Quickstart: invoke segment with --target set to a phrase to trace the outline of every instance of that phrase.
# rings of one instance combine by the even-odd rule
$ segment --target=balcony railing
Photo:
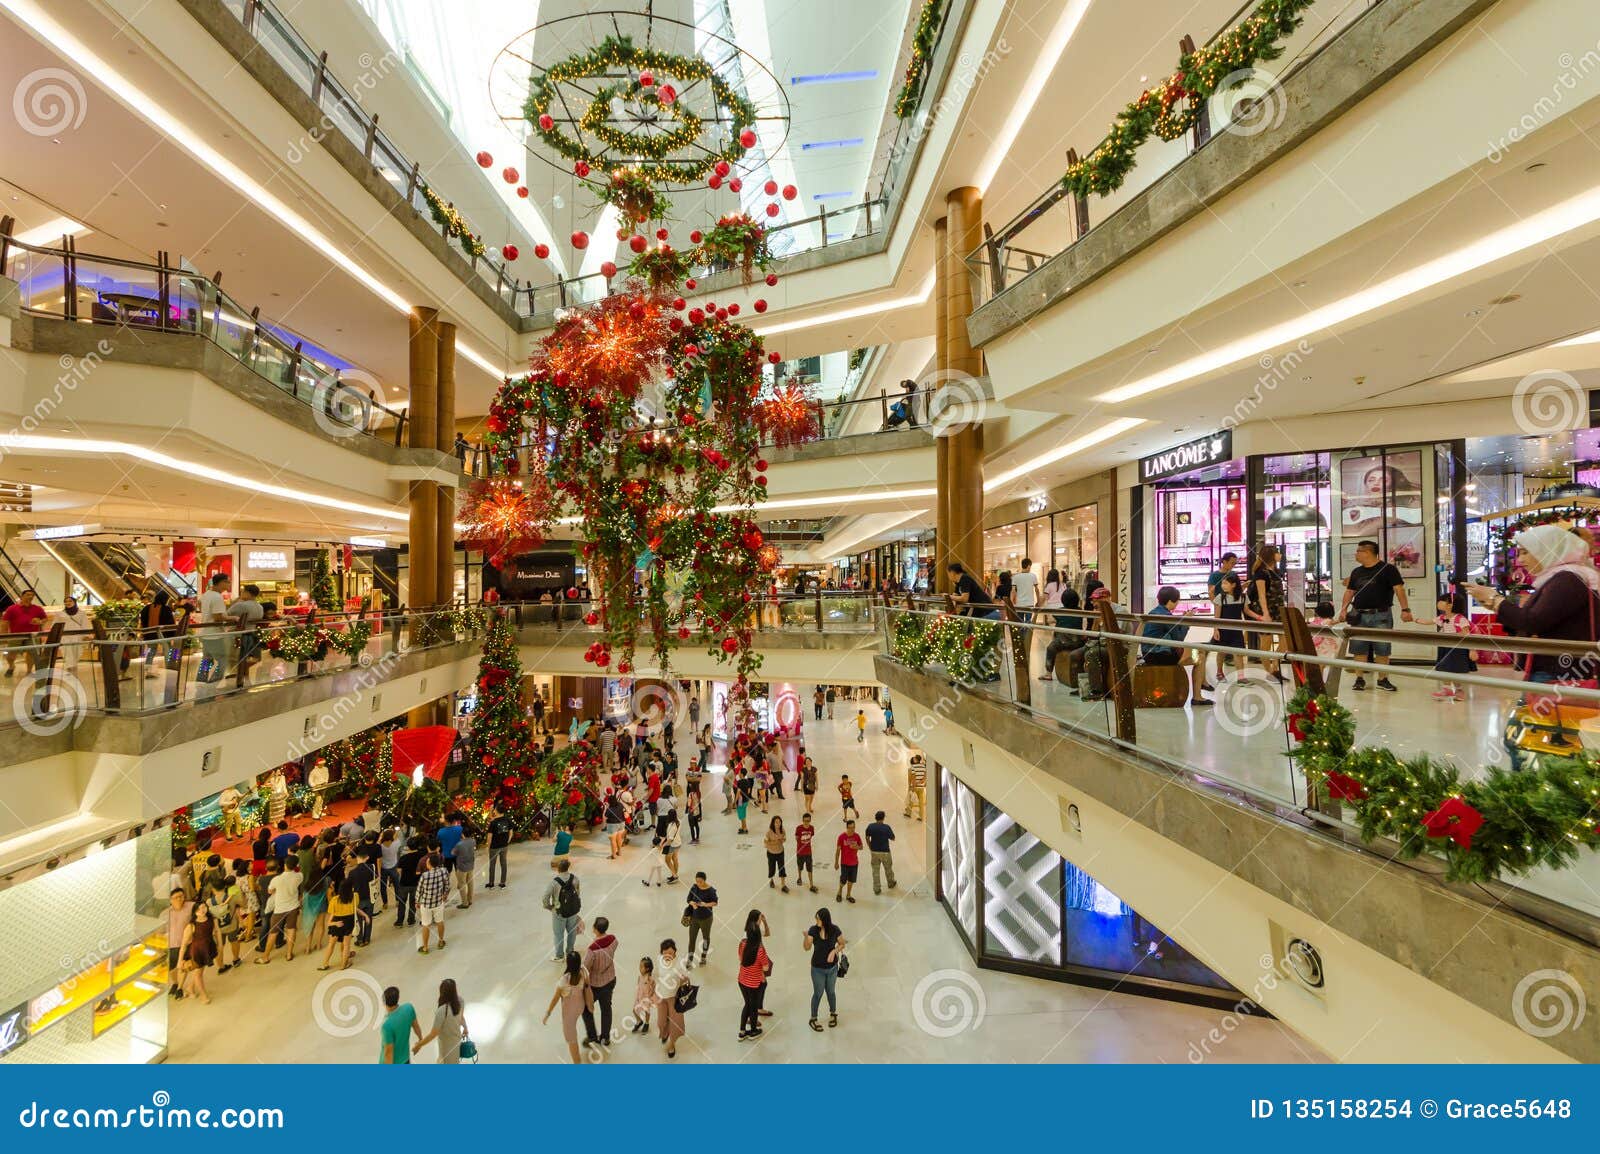
[[[810,443],[856,436],[870,436],[882,432],[923,430],[934,436],[926,414],[927,395],[919,392],[907,397],[905,393],[880,390],[878,395],[830,402],[811,400],[821,435]],[[489,475],[489,453],[482,446],[468,446],[460,458],[464,471],[472,476],[485,477]],[[518,443],[516,451],[520,472],[527,472],[533,456],[541,448],[533,437],[526,437]],[[662,436],[672,436],[677,426],[663,423],[657,429]],[[773,447],[772,436],[763,434],[762,446]],[[866,429],[856,429],[863,421],[878,423]],[[861,445],[858,451],[872,451],[872,445]]]
[[[402,445],[407,412],[388,408],[352,383],[350,372],[322,361],[304,348],[309,341],[285,326],[261,319],[259,308],[246,309],[220,289],[220,280],[168,265],[163,257],[157,264],[79,253],[70,237],[58,249],[23,243],[11,236],[12,217],[0,217],[0,274],[18,282],[20,307],[31,315],[122,328],[132,333],[156,332],[187,335],[207,340],[257,375],[311,407],[332,433],[380,436]],[[362,371],[356,378],[375,389],[376,378]]]
[[[1321,0],[1307,11],[1305,23],[1285,43],[1282,57],[1251,71],[1250,80],[1212,96],[1190,133],[1175,142],[1153,138],[1138,150],[1136,164],[1123,187],[1104,197],[1080,197],[1069,193],[1060,183],[1053,184],[1013,219],[993,231],[986,224],[984,244],[966,257],[979,305],[1009,290],[1110,220],[1141,193],[1222,133],[1261,131],[1259,117],[1282,119],[1285,82],[1383,0]],[[1260,0],[1249,0],[1207,41],[1208,45],[1252,15]],[[1185,36],[1178,51],[1193,51],[1193,40]],[[1076,163],[1080,154],[1069,148],[1065,164]]]
[[[840,590],[816,590],[803,594],[782,593],[754,598],[750,603],[748,622],[755,633],[830,633],[868,635],[879,628],[878,613],[885,604],[884,596],[868,591]],[[584,619],[595,607],[590,601],[527,602],[499,604],[516,628],[547,627],[553,631],[600,635],[601,627],[586,625]],[[698,621],[692,614],[687,622],[692,628]]]
[[[1147,621],[1171,625],[1175,618],[1095,610],[1023,610],[993,606],[1001,629],[994,656],[957,688],[1004,702],[1066,734],[1126,751],[1279,817],[1288,817],[1399,860],[1412,857],[1424,838],[1420,825],[1415,845],[1364,841],[1349,809],[1309,787],[1305,775],[1291,759],[1290,702],[1300,684],[1325,693],[1353,712],[1356,748],[1380,746],[1403,759],[1426,756],[1458,766],[1463,781],[1530,769],[1529,752],[1560,755],[1600,749],[1600,692],[1573,684],[1529,684],[1509,664],[1517,655],[1536,654],[1592,663],[1593,645],[1492,635],[1440,633],[1426,627],[1390,630],[1308,625],[1297,611],[1286,611],[1282,625],[1180,615],[1189,632],[1177,641],[1137,636]],[[1499,901],[1600,939],[1600,855],[1580,847],[1578,860],[1569,868],[1536,867],[1524,877],[1504,876],[1490,885]],[[1464,648],[1477,655],[1478,672],[1446,673],[1421,665],[1374,665],[1349,656],[1356,641]],[[955,608],[944,598],[903,599],[884,610],[884,650],[893,657],[896,628],[908,616],[928,621]],[[1220,664],[1225,678],[1200,691],[1208,705],[1188,706],[1198,666],[1202,685]],[[1178,666],[1141,664],[1142,653],[1174,650],[1181,654]],[[1525,693],[1538,693],[1540,728],[1529,727]],[[1217,644],[1217,629],[1247,634],[1245,647]],[[1397,686],[1395,693],[1374,686],[1378,673]],[[1365,675],[1365,693],[1350,693],[1352,678]],[[1422,867],[1442,872],[1442,862],[1423,854]]]
[[[379,126],[379,116],[367,113],[349,86],[339,80],[329,66],[329,53],[316,51],[273,4],[265,0],[222,0],[224,7],[240,21],[241,25],[307,96],[322,114],[321,131],[336,130],[349,142],[417,215],[431,222],[432,218],[422,192],[425,183],[419,162],[407,157]],[[447,239],[470,264],[475,275],[509,307],[514,307],[522,284],[503,263],[488,253],[476,257],[462,249],[445,233]]]

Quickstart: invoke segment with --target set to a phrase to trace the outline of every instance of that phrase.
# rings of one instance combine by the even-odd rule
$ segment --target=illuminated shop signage
[[[295,574],[296,550],[280,546],[252,546],[240,546],[241,579],[245,581],[260,581],[293,582]]]
[[[1231,460],[1233,455],[1231,430],[1224,431],[1197,439],[1141,459],[1139,464],[1139,483],[1150,483]]]

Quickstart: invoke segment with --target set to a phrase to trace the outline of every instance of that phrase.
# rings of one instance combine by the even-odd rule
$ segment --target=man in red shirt
[[[801,884],[802,874],[809,884],[810,892],[817,893],[817,888],[814,883],[813,858],[813,845],[815,830],[812,824],[812,815],[808,812],[803,815],[801,823],[795,828],[796,852],[796,877],[797,885]]]
[[[662,790],[661,778],[659,772],[653,769],[648,775],[648,790],[647,795],[648,809],[653,819],[658,815],[658,806],[661,798]]]
[[[46,617],[45,609],[37,603],[36,595],[32,589],[22,591],[17,601],[0,613],[9,634],[29,634],[37,631]],[[5,657],[5,676],[12,676],[19,653],[8,650]],[[27,663],[29,673],[35,668],[31,649],[23,649],[20,654]],[[31,641],[27,638],[19,638],[14,644],[18,646],[27,646]]]
[[[839,888],[835,901],[843,900],[854,905],[853,888],[858,876],[859,853],[864,841],[855,831],[855,820],[848,820],[844,834],[840,834],[837,840],[835,865],[839,872]]]

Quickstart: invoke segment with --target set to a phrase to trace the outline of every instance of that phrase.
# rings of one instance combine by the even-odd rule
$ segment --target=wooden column
[[[439,346],[436,309],[419,307],[411,312],[409,354],[410,402],[409,447],[423,449],[435,449],[439,366]],[[414,609],[430,605],[435,601],[437,540],[437,508],[436,485],[430,481],[413,481],[409,490],[410,514],[408,550],[408,605]]]
[[[453,455],[456,418],[455,392],[456,344],[456,324],[441,321],[437,326],[438,336],[438,381],[435,426],[435,444],[439,452]],[[446,485],[436,485],[437,497],[434,598],[439,604],[453,601],[455,581],[455,489]]]
[[[971,347],[966,323],[973,309],[971,278],[963,258],[983,244],[981,198],[977,189],[969,186],[952,190],[946,197],[948,228],[943,283],[939,286],[944,300],[948,367],[947,381],[981,377],[983,370],[981,352]],[[950,557],[963,562],[972,574],[982,573],[983,467],[984,442],[980,406],[968,425],[949,431],[945,479],[949,497],[947,516],[950,527]],[[976,386],[963,386],[969,400],[976,394]]]
[[[948,218],[942,216],[934,223],[934,235],[936,266],[936,285],[934,294],[936,311],[934,370],[930,388],[926,390],[923,400],[925,418],[933,410],[934,398],[948,368],[947,312],[945,291],[948,278]],[[934,574],[930,592],[949,593],[951,588],[946,567],[949,561],[948,456],[949,442],[935,426],[936,472]]]

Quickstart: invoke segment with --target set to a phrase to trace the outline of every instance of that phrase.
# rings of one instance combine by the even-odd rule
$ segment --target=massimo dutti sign
[[[1139,463],[1139,483],[1150,483],[1231,460],[1233,455],[1231,429],[1218,432],[1140,459]]]

